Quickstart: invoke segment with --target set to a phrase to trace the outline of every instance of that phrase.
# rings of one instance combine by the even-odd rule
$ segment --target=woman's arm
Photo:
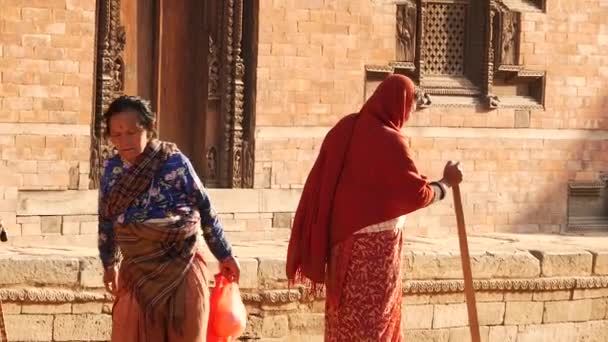
[[[216,212],[212,206],[207,192],[188,159],[182,155],[182,162],[185,169],[183,176],[185,190],[196,209],[198,209],[201,217],[201,226],[204,238],[211,252],[217,260],[222,261],[227,259],[232,256],[232,249],[230,244],[225,237],[224,230],[219,220]]]
[[[101,214],[101,206],[105,203],[105,199],[119,172],[114,172],[114,169],[122,171],[122,167],[116,163],[112,158],[108,162],[103,172],[100,183],[99,197],[98,206],[98,243],[99,255],[104,268],[114,267],[118,261],[117,247],[114,236],[113,222],[104,218]]]

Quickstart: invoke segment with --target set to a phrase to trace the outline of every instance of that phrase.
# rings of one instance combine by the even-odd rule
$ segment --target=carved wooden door
[[[97,187],[100,164],[112,153],[102,134],[104,127],[100,116],[114,98],[123,93],[137,95],[150,100],[157,115],[157,128],[161,139],[175,142],[191,160],[196,170],[208,187],[251,187],[253,183],[253,135],[255,103],[255,62],[257,54],[257,15],[258,1],[228,0],[134,0],[130,1],[100,0],[98,4],[98,32],[97,89],[92,140],[92,185]],[[245,25],[248,34],[243,36]]]

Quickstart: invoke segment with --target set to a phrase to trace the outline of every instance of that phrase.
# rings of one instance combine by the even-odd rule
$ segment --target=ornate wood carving
[[[397,61],[408,62],[415,62],[417,43],[417,7],[414,1],[408,1],[397,6],[397,19],[396,23],[397,41]]]
[[[124,89],[124,65],[123,54],[126,40],[124,27],[120,23],[120,0],[99,0],[97,4],[98,8],[98,18],[96,68],[95,99],[95,107],[93,115],[91,136],[92,140],[91,159],[90,188],[97,188],[103,165],[103,161],[111,156],[114,152],[104,137],[103,133],[105,128],[102,118],[103,112],[114,98],[122,94]]]
[[[224,24],[224,43],[225,51],[223,57],[224,62],[223,78],[225,89],[222,101],[222,125],[223,129],[222,150],[220,157],[220,171],[226,170],[220,173],[220,183],[230,187],[238,188],[248,185],[243,182],[244,159],[243,154],[244,88],[245,65],[243,60],[241,48],[243,29],[243,0],[226,0],[224,10],[225,17]]]
[[[220,98],[220,71],[219,48],[220,47],[216,46],[215,40],[211,34],[209,37],[209,42],[208,63],[209,67],[208,78],[208,100],[216,100]]]
[[[520,13],[511,11],[503,5],[499,3],[494,6],[493,7],[491,15],[495,21],[495,28],[491,43],[494,48],[495,59],[497,66],[510,65],[518,65],[519,49],[519,41],[521,20],[520,19]]]
[[[481,102],[489,109],[501,107],[542,109],[544,105],[544,72],[532,72],[519,65],[519,48],[521,32],[521,10],[539,11],[536,7],[526,2],[527,6],[522,5],[522,0],[493,0],[483,1],[461,0],[406,0],[398,2],[396,14],[396,48],[397,62],[391,62],[386,66],[366,66],[366,71],[372,73],[400,73],[412,77],[420,87],[419,109],[434,103],[451,106],[463,106],[462,99],[454,98],[453,103],[449,101],[449,97],[475,97],[468,105],[476,105]],[[516,87],[520,84],[526,84],[527,94],[503,96],[494,92],[494,84],[510,87]],[[410,43],[409,39],[415,30],[416,41]],[[432,101],[432,96],[442,96],[441,101]]]

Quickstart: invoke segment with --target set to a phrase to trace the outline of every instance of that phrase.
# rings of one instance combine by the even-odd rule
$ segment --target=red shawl
[[[291,281],[307,280],[314,285],[322,285],[325,281],[326,265],[331,247],[346,239],[359,229],[395,218],[427,206],[433,200],[434,192],[424,177],[419,174],[411,157],[406,138],[400,131],[411,113],[415,101],[414,84],[405,76],[391,75],[382,82],[358,114],[352,114],[344,118],[329,131],[322,144],[319,155],[307,179],[295,216],[288,248],[287,263],[287,276]]]

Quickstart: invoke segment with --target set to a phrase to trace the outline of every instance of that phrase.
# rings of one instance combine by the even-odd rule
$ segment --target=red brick
[[[83,48],[83,39],[79,36],[52,35],[51,35],[51,46],[59,48]]]
[[[2,109],[7,110],[15,111],[22,110],[29,110],[33,108],[33,98],[13,97],[7,97],[2,100]]]
[[[45,138],[44,136],[36,135],[19,135],[17,136],[16,137],[16,147],[19,148],[44,148],[45,144]]]
[[[51,10],[44,8],[26,8],[21,8],[21,18],[25,21],[50,21],[51,17]],[[4,13],[4,7],[3,10]]]
[[[74,124],[78,123],[78,112],[58,111],[53,111],[49,112],[49,122],[51,123]]]
[[[24,86],[19,86],[19,96],[21,97],[44,98],[51,96],[50,95],[48,87],[39,85],[22,85]]]
[[[18,113],[19,117],[18,121],[24,123],[41,123],[48,122],[48,111],[42,111],[39,110],[35,111],[21,111]]]

